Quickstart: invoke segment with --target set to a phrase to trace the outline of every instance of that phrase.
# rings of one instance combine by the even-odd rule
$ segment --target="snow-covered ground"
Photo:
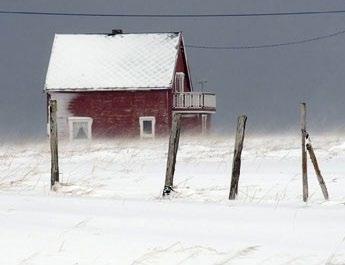
[[[313,143],[331,198],[325,203],[311,164],[309,163],[309,184],[310,198],[308,203],[302,203],[300,135],[288,136],[268,136],[262,137],[249,135],[245,140],[238,198],[235,202],[228,199],[234,138],[226,137],[194,138],[181,137],[175,175],[176,193],[166,199],[161,198],[164,181],[168,139],[121,141],[98,141],[76,145],[68,142],[60,143],[60,168],[62,184],[55,192],[50,190],[50,155],[48,142],[37,142],[17,144],[5,144],[0,147],[0,264],[203,264],[345,264],[345,170],[343,162],[345,158],[345,136],[314,136]]]

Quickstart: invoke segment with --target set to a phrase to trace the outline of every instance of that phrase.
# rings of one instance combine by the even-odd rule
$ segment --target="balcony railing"
[[[215,111],[216,109],[216,95],[211,93],[195,92],[186,92],[182,93],[174,93],[173,96],[173,107],[174,109],[183,110],[204,110]]]

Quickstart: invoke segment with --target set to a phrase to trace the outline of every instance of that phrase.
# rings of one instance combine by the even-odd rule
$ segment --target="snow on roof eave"
[[[171,83],[169,86],[165,86],[145,87],[109,87],[89,88],[49,88],[45,86],[44,91],[45,92],[80,92],[105,91],[137,91],[142,90],[140,91],[151,90],[165,90],[173,88]]]

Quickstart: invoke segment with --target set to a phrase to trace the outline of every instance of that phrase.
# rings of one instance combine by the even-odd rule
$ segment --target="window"
[[[185,74],[182,72],[177,72],[175,76],[175,91],[178,92],[184,92],[184,82]]]
[[[139,118],[140,128],[140,136],[143,138],[154,138],[155,136],[155,117],[151,116],[146,116],[148,117],[141,117]]]
[[[92,118],[88,117],[70,117],[68,118],[69,130],[69,134],[70,140],[90,140],[92,137]]]

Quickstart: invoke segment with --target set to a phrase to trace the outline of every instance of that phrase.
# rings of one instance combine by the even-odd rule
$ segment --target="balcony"
[[[173,96],[173,109],[174,111],[189,112],[215,112],[216,110],[216,95],[211,93],[195,92],[184,92],[182,93],[174,93]]]

